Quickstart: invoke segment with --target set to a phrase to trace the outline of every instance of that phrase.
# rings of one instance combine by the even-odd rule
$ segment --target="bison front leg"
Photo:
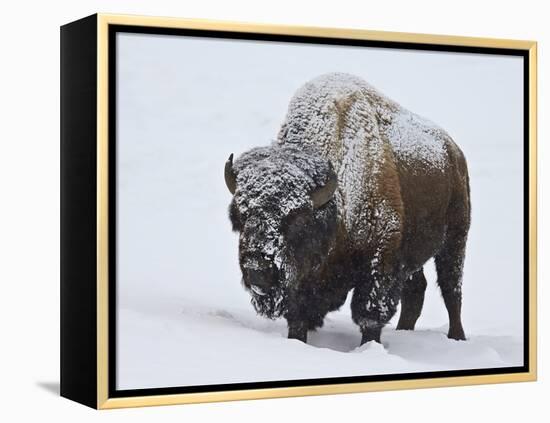
[[[381,343],[380,337],[382,329],[393,316],[395,314],[398,302],[398,294],[396,278],[386,276],[375,279],[373,282],[355,288],[351,304],[352,316],[353,320],[359,327],[362,334],[361,345],[372,340]]]
[[[310,300],[308,293],[304,292],[301,290],[297,290],[291,292],[288,298],[288,308],[284,316],[287,321],[288,327],[288,339],[296,339],[306,343],[307,341],[307,335],[308,327],[307,320],[308,300]]]
[[[288,324],[288,339],[298,339],[306,344],[308,331],[313,331],[323,326],[324,319],[328,312],[338,309],[346,300],[348,289],[326,291],[324,290],[311,291],[313,290],[301,290],[296,292],[292,292],[289,298],[287,311],[284,316]]]
[[[302,321],[288,321],[288,339],[296,339],[301,341],[307,344],[307,334],[308,328],[306,323]]]

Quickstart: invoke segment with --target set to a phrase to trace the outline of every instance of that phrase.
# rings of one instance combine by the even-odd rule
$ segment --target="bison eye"
[[[288,229],[294,232],[299,231],[304,228],[302,227],[307,224],[307,210],[297,210],[292,213],[287,217],[286,221]]]

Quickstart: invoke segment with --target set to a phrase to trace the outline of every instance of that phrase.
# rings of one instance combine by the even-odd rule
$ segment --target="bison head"
[[[271,318],[285,315],[286,299],[292,290],[304,283],[315,283],[330,251],[335,242],[337,211],[334,195],[337,187],[337,177],[329,161],[323,158],[318,152],[291,145],[276,145],[250,150],[233,163],[233,154],[229,157],[224,170],[226,184],[233,197],[229,210],[233,230],[239,233],[239,262],[243,277],[243,285],[251,294],[253,304],[257,312]]]

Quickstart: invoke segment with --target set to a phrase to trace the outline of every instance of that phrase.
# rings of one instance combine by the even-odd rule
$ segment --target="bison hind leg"
[[[462,276],[465,253],[466,235],[462,235],[454,234],[454,236],[448,238],[446,244],[440,253],[435,257],[435,261],[439,285],[449,317],[449,327],[448,338],[458,340],[466,340],[461,320],[462,290]]]
[[[401,298],[401,309],[399,321],[397,326],[397,330],[414,330],[417,321],[422,311],[427,283],[422,267],[421,269],[411,275],[405,282],[402,289]]]

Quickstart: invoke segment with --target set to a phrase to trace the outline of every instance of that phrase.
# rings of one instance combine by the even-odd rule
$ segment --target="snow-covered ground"
[[[381,344],[371,342],[359,347],[360,335],[347,312],[336,312],[328,315],[323,328],[309,334],[308,344],[286,338],[286,326],[283,320],[273,321],[258,318],[252,310],[231,307],[213,308],[200,304],[187,303],[183,299],[156,303],[157,311],[146,307],[138,312],[137,307],[119,309],[119,388],[154,387],[303,379],[411,372],[503,367],[522,364],[522,340],[515,336],[497,335],[471,335],[466,343],[446,338],[447,326],[433,327],[421,327],[415,331],[396,331],[394,326],[384,328]]]
[[[117,383],[119,389],[143,388],[480,368],[522,365],[523,286],[522,141],[522,60],[510,57],[226,41],[143,35],[120,35],[118,41],[118,106],[117,329]],[[465,266],[463,319],[468,341],[459,342],[446,339],[447,315],[436,285],[432,262],[425,267],[429,283],[423,313],[414,332],[395,331],[395,318],[382,334],[383,346],[370,343],[359,349],[360,333],[351,320],[348,304],[328,316],[324,328],[309,335],[308,345],[286,338],[285,321],[268,321],[255,314],[240,283],[236,235],[232,233],[226,213],[230,198],[223,179],[223,165],[231,151],[237,155],[254,146],[265,145],[275,138],[291,96],[302,83],[320,74],[336,71],[359,75],[400,104],[444,127],[462,148],[469,163],[472,195],[472,222]]]

